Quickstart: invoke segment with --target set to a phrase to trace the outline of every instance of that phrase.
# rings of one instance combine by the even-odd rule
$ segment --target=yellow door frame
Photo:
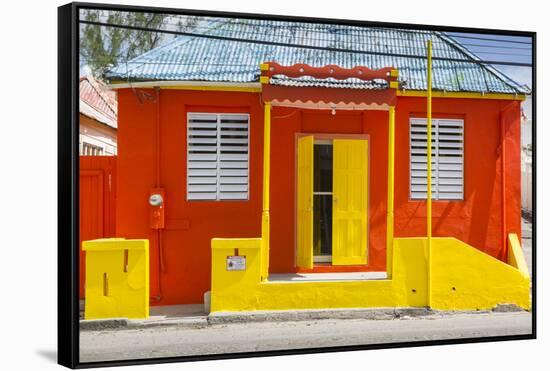
[[[296,189],[297,208],[296,211],[297,215],[296,232],[296,265],[301,268],[309,269],[313,268],[313,165],[313,157],[314,137],[310,135],[299,137],[297,146]]]

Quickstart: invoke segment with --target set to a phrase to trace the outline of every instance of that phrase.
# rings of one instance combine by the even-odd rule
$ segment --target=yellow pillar
[[[388,198],[387,205],[387,223],[386,246],[386,270],[388,279],[391,279],[393,266],[392,262],[393,256],[394,223],[394,157],[395,149],[394,151],[395,143],[395,107],[390,105],[389,112],[389,120],[388,125],[389,129],[388,134],[388,189],[387,194]]]
[[[266,280],[268,276],[269,259],[270,213],[269,197],[270,193],[270,148],[271,104],[270,102],[265,102],[264,109],[264,143],[263,166],[263,197],[262,220],[262,262],[261,279]]]
[[[427,284],[428,292],[428,306],[431,306],[432,300],[432,285],[431,281],[432,277],[432,191],[431,187],[432,179],[432,129],[432,44],[431,40],[428,40],[427,45],[427,223],[428,257],[427,261],[428,269],[428,280]]]

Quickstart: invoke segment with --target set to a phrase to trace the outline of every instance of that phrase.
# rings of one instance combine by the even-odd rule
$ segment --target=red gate
[[[82,241],[100,238],[113,237],[115,233],[115,216],[116,168],[116,157],[112,156],[81,156],[80,161],[79,205],[80,267],[80,299],[84,298],[85,256],[81,248]]]

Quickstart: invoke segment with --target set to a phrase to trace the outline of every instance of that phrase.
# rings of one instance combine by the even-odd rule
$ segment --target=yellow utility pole
[[[428,280],[427,284],[428,288],[428,306],[431,307],[432,299],[432,285],[431,281],[432,277],[432,186],[432,123],[432,41],[428,39],[427,44],[427,223],[428,257],[427,261],[428,269]]]
[[[262,276],[262,280],[266,280],[268,276],[268,270],[270,231],[270,182],[270,150],[271,102],[264,102],[264,142],[263,165],[263,196],[262,219],[262,256],[263,264],[261,276]]]
[[[388,178],[387,223],[386,248],[386,264],[387,278],[391,280],[393,269],[393,250],[394,228],[394,158],[395,136],[395,106],[389,106],[388,139]]]

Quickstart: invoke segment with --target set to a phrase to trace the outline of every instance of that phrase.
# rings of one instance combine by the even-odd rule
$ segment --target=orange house
[[[275,44],[281,35],[267,31],[291,22],[245,20],[241,23],[225,23],[211,30],[213,36],[231,36],[232,40],[180,37],[106,73],[118,95],[118,156],[117,160],[116,237],[149,238],[151,249],[151,295],[153,305],[201,303],[211,284],[211,239],[220,237],[237,238],[264,236],[262,221],[268,219],[270,277],[292,277],[299,273],[361,273],[374,276],[386,274],[388,236],[409,237],[426,236],[427,192],[426,58],[424,46],[429,39],[434,44],[432,123],[432,236],[454,237],[504,262],[508,255],[507,235],[521,233],[520,150],[520,105],[528,91],[493,68],[479,63],[479,59],[456,41],[441,33],[335,25],[291,23],[283,38],[295,47],[260,44],[250,38],[250,26],[263,29],[262,36]],[[322,33],[328,46],[346,48],[352,35],[361,53],[297,47],[309,42],[299,30]],[[266,165],[270,181],[264,184]]]

